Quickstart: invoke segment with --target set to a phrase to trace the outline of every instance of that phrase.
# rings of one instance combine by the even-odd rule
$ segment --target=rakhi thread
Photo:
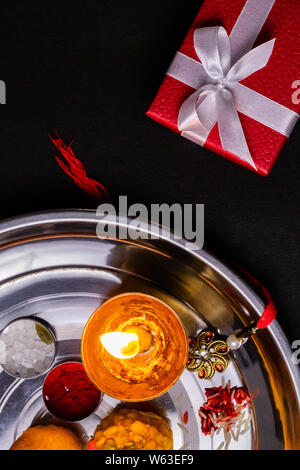
[[[235,350],[240,348],[252,335],[256,334],[257,330],[266,328],[275,320],[277,313],[275,305],[273,300],[268,290],[263,286],[252,276],[248,273],[243,270],[246,275],[258,289],[260,289],[265,297],[267,302],[263,313],[260,318],[257,322],[253,322],[241,330],[235,332],[228,337],[226,341],[227,345],[230,350]]]
[[[222,373],[228,366],[230,361],[229,352],[239,349],[252,336],[256,334],[257,330],[267,328],[273,322],[276,317],[276,308],[268,290],[264,287],[253,277],[246,273],[247,276],[251,279],[253,284],[260,288],[267,300],[267,304],[261,317],[257,322],[253,322],[241,329],[233,332],[226,340],[216,336],[215,332],[208,330],[201,331],[196,338],[189,338],[188,343],[189,347],[188,354],[188,358],[186,366],[187,370],[194,372],[197,371],[200,379],[210,380],[214,376],[215,372]]]
[[[54,131],[54,136],[48,134],[50,139],[55,146],[61,153],[65,161],[56,155],[55,158],[59,165],[65,173],[71,177],[75,184],[88,194],[97,205],[103,202],[111,201],[110,195],[103,185],[98,182],[98,181],[88,177],[84,166],[80,160],[75,155],[71,147],[73,141],[67,147],[65,144],[57,132],[58,131]]]
[[[263,329],[267,327],[273,322],[277,315],[277,311],[273,300],[268,290],[263,286],[254,278],[249,273],[248,275],[254,284],[260,289],[261,289],[267,301],[267,304],[263,313],[256,325],[257,330],[258,329]]]
[[[250,274],[242,267],[238,264],[237,267],[254,285],[257,289],[261,291],[266,301],[266,305],[264,310],[259,320],[254,324],[256,329],[263,329],[268,327],[275,319],[277,315],[277,311],[275,305],[270,293],[259,281]]]

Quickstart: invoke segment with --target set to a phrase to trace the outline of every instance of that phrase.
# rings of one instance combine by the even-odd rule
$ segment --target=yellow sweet
[[[74,433],[70,430],[61,426],[51,425],[45,426],[37,426],[27,429],[12,446],[9,450],[81,450],[82,446],[80,441]]]
[[[125,408],[114,411],[102,420],[96,431],[93,441],[97,450],[124,450],[128,449],[141,450],[171,450],[173,446],[173,439],[172,432],[166,420],[159,416],[151,412],[145,412]]]

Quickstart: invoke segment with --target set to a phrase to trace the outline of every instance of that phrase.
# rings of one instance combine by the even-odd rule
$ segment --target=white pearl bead
[[[235,335],[233,334],[229,336],[226,341],[227,345],[230,350],[235,350],[239,349],[242,344],[242,341],[239,341]]]
[[[210,359],[210,355],[208,351],[202,351],[201,353],[201,357],[203,360],[207,360]]]

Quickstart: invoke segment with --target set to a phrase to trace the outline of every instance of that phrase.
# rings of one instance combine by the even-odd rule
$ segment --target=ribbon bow
[[[194,45],[196,53],[202,64],[204,71],[204,84],[185,101],[181,107],[178,118],[178,128],[182,131],[182,135],[203,145],[213,127],[218,123],[219,132],[222,148],[238,156],[243,160],[249,163],[252,167],[256,168],[250,153],[239,117],[235,97],[235,86],[242,80],[266,66],[273,51],[275,39],[266,42],[248,52],[232,64],[231,44],[227,33],[224,27],[207,27],[196,29],[194,33]]]

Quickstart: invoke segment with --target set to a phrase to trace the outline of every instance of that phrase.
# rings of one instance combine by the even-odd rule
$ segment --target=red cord
[[[262,285],[261,287],[266,298],[268,303],[267,304],[263,313],[256,325],[258,329],[263,329],[269,326],[273,321],[276,317],[277,313],[275,305],[268,291]]]
[[[269,326],[273,321],[276,317],[277,313],[275,305],[268,290],[263,286],[252,276],[249,273],[245,272],[245,274],[249,277],[253,284],[259,288],[263,293],[266,299],[267,303],[263,313],[255,326],[259,329],[263,329]]]
[[[84,166],[81,162],[75,155],[71,147],[72,143],[67,147],[64,143],[56,131],[54,136],[49,135],[49,137],[52,142],[61,153],[65,160],[66,160],[67,164],[59,157],[55,155],[55,158],[62,170],[72,178],[74,182],[92,198],[97,205],[105,201],[110,201],[110,196],[107,190],[97,181],[88,177]]]

